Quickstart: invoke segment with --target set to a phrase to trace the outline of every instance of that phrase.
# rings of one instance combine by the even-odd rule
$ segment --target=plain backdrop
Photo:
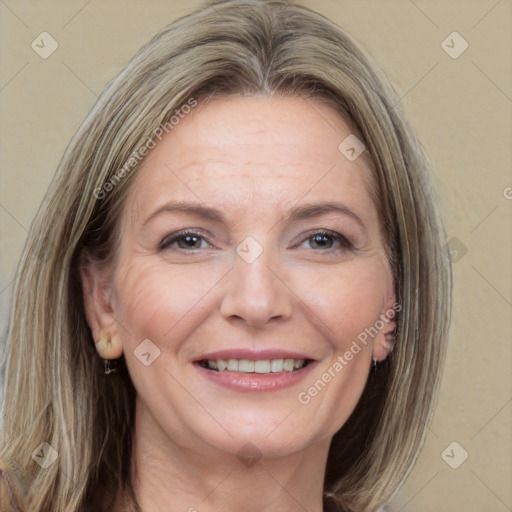
[[[423,450],[404,487],[392,501],[393,511],[504,512],[512,510],[511,376],[512,290],[511,268],[512,152],[512,1],[506,0],[304,0],[303,4],[322,13],[343,27],[366,48],[391,79],[408,116],[435,166],[433,178],[443,210],[454,263],[454,314],[446,368],[436,414]],[[5,337],[17,261],[32,219],[68,141],[106,84],[157,30],[202,4],[197,0],[152,1],[120,0],[70,0],[48,1],[0,0],[0,109],[0,174],[0,333]],[[45,59],[31,46],[46,31],[58,44],[57,50]],[[48,52],[51,40],[45,39]]]

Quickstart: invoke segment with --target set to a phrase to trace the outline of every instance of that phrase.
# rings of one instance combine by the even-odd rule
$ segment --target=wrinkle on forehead
[[[313,110],[311,102],[298,98],[278,98],[271,100],[252,97],[226,97],[213,100],[184,119],[152,149],[142,163],[134,180],[128,197],[129,221],[132,225],[138,222],[159,191],[173,188],[172,195],[185,195],[210,204],[213,198],[227,203],[228,193],[235,206],[249,204],[251,198],[261,197],[283,206],[291,205],[319,183],[331,172],[339,172],[337,186],[347,187],[356,176],[364,182],[358,194],[369,193],[370,171],[362,156],[351,163],[340,154],[338,145],[350,132],[340,115],[330,107],[318,102]],[[263,210],[263,202],[259,201],[257,214]],[[343,175],[343,167],[351,170]],[[276,120],[276,111],[281,112]]]

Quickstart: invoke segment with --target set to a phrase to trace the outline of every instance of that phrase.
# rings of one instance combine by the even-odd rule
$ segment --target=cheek
[[[388,291],[388,275],[385,267],[377,260],[353,262],[335,271],[331,269],[323,275],[312,275],[310,280],[306,274],[302,277],[304,285],[311,284],[307,298],[308,304],[324,326],[322,331],[329,348],[329,355],[320,365],[317,372],[305,383],[298,398],[300,403],[308,407],[308,415],[324,420],[323,434],[334,435],[349,418],[357,404],[367,382],[372,339],[366,335],[363,342],[359,336],[374,325],[382,311],[383,301]]]
[[[148,338],[156,345],[162,349],[176,350],[196,324],[208,315],[208,293],[212,292],[224,273],[220,266],[184,265],[180,268],[171,266],[164,262],[146,261],[142,258],[135,258],[121,270],[116,278],[116,317],[121,327],[123,345],[133,351],[140,342]]]
[[[386,295],[387,274],[384,267],[377,262],[360,261],[334,271],[331,269],[321,275],[317,271],[308,278],[307,273],[303,277],[303,289],[310,290],[305,294],[304,299],[317,316],[321,319],[324,326],[323,332],[335,350],[343,350],[365,329],[375,324],[382,310],[383,302]],[[305,282],[310,280],[310,286]]]

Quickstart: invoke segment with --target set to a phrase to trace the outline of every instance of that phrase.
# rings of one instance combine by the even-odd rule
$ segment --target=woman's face
[[[195,108],[150,151],[130,191],[121,220],[121,237],[110,302],[111,312],[101,320],[105,329],[120,340],[138,397],[137,414],[145,418],[149,429],[187,448],[213,448],[235,454],[248,445],[263,455],[289,454],[331,438],[351,414],[365,386],[372,354],[383,360],[389,349],[384,334],[392,328],[392,321],[381,321],[394,304],[393,282],[385,253],[376,207],[369,196],[368,170],[362,156],[350,150],[352,138],[340,145],[351,133],[336,112],[322,103],[302,99],[228,96]]]

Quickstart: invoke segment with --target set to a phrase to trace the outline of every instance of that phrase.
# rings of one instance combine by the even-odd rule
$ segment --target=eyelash
[[[342,248],[350,250],[354,248],[352,244],[343,234],[334,231],[326,230],[318,230],[310,234],[302,240],[301,244],[308,240],[309,240],[316,236],[322,235],[332,237],[333,240],[339,242],[339,247],[325,249],[323,250],[317,250],[314,252],[319,252],[325,254],[335,253]],[[201,232],[190,230],[185,230],[168,236],[160,243],[159,250],[169,250],[171,245],[175,242],[188,236],[193,236],[202,239],[209,243],[206,237]],[[189,251],[185,249],[177,248],[178,250],[182,250],[186,252],[194,252],[200,249],[192,249]]]

